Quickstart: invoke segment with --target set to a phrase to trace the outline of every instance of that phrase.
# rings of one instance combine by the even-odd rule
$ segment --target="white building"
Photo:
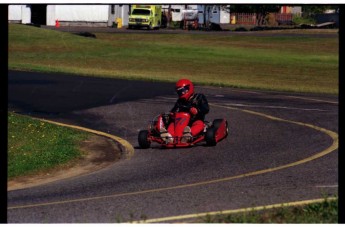
[[[59,22],[60,26],[84,26],[111,27],[117,18],[122,18],[122,26],[127,26],[130,12],[130,5],[59,5],[32,4],[30,5],[9,5],[9,16],[8,18],[10,23],[35,24],[40,25],[55,26],[57,19]],[[230,24],[230,16],[229,5],[162,5],[163,11],[166,11],[170,7],[172,21],[182,21],[187,20],[191,21],[197,19],[199,26],[209,26],[212,24]]]
[[[50,5],[35,4],[31,5],[9,5],[9,22],[27,24],[35,24],[51,26],[55,26],[57,19],[61,26],[87,26],[110,27],[117,18],[121,18],[124,26],[128,25],[129,9],[129,5]]]
[[[8,10],[8,18],[9,22],[15,23],[30,24],[31,22],[31,10],[29,6],[27,5],[9,5]]]

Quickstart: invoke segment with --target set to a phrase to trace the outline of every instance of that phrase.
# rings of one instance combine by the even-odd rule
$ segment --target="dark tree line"
[[[310,16],[317,14],[321,14],[325,12],[327,10],[339,10],[339,6],[337,5],[306,5],[302,6],[302,11],[305,15]]]
[[[257,4],[250,4],[246,5],[234,4],[235,5],[230,5],[230,12],[243,13],[256,13],[257,18],[257,25],[263,25],[266,17],[269,13],[278,13],[283,5],[279,5]],[[338,10],[340,6],[336,5],[302,5],[302,9],[303,15],[308,16],[306,17],[311,16],[317,14],[323,13],[327,10]]]

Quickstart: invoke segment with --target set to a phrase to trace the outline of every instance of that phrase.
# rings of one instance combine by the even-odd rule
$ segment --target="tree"
[[[312,16],[316,14],[321,14],[325,12],[327,10],[336,10],[340,7],[337,5],[303,5],[302,8],[302,12],[307,16]]]

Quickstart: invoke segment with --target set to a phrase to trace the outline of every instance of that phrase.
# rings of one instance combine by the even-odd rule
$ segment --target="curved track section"
[[[89,223],[104,223],[158,220],[169,222],[180,221],[180,216],[233,210],[306,200],[317,199],[326,195],[332,196],[337,194],[338,188],[338,136],[338,112],[337,97],[248,91],[227,88],[197,87],[196,91],[205,93],[211,105],[211,110],[206,119],[227,118],[230,129],[230,135],[214,147],[198,146],[186,149],[162,149],[158,146],[145,150],[139,149],[137,145],[137,132],[147,126],[147,122],[157,113],[168,111],[175,102],[175,94],[165,89],[159,92],[153,88],[169,88],[172,84],[139,83],[137,88],[136,83],[127,82],[127,89],[119,92],[108,91],[109,80],[98,80],[97,87],[104,83],[104,88],[99,90],[99,101],[88,101],[84,95],[79,105],[73,106],[68,103],[51,111],[53,107],[41,100],[39,104],[27,95],[21,97],[21,92],[29,94],[34,85],[22,83],[28,76],[21,80],[19,75],[14,75],[16,83],[10,83],[9,105],[14,110],[66,123],[70,123],[119,136],[133,145],[135,149],[132,159],[125,159],[107,168],[89,175],[65,180],[27,189],[8,192],[8,222],[13,223]],[[59,76],[60,81],[50,88],[36,86],[35,91],[42,95],[50,95],[53,88],[59,90],[59,84],[65,88],[74,83],[71,79]],[[61,95],[59,99],[77,98],[79,94],[87,93],[94,83],[84,78],[83,86]],[[35,74],[36,82],[59,80],[55,77],[40,77]],[[122,99],[128,90],[138,93],[138,97]],[[158,92],[140,97],[140,88],[144,91],[154,90]],[[113,87],[125,82],[112,80]],[[197,221],[201,218],[196,215],[190,221]],[[176,217],[168,219],[159,219],[165,217]]]

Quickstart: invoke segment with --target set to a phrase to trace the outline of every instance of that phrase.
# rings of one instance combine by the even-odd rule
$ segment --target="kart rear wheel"
[[[213,127],[209,127],[211,128],[208,128],[205,135],[205,139],[207,146],[215,146],[217,144],[215,136],[216,132],[216,129]]]
[[[149,134],[148,130],[141,130],[138,135],[138,142],[140,147],[144,149],[146,149],[150,147],[151,143],[152,142],[148,140],[148,134]]]

